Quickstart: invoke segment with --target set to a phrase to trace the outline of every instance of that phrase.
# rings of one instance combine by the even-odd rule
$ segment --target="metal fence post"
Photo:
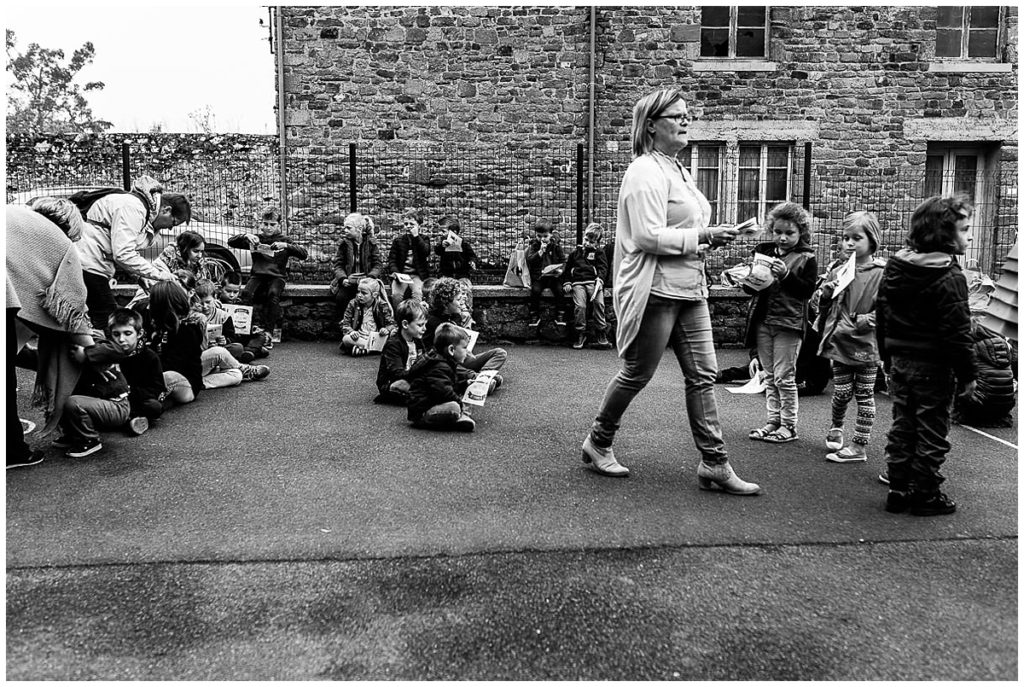
[[[810,212],[811,177],[811,158],[812,146],[811,142],[805,142],[804,157],[803,199],[803,207]]]
[[[129,144],[124,140],[121,145],[122,177],[122,181],[123,187],[126,191],[131,189],[130,155]]]
[[[352,142],[349,145],[349,183],[350,205],[350,212],[357,212],[357,191],[356,168],[356,143]]]
[[[584,147],[582,143],[577,143],[576,168],[577,173],[576,186],[576,229],[577,245],[582,244],[583,234],[583,213],[584,173],[583,169],[584,161]]]

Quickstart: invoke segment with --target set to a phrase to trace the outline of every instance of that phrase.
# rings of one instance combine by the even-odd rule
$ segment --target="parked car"
[[[204,237],[206,244],[206,257],[222,263],[228,271],[237,271],[244,274],[250,272],[252,260],[250,251],[231,248],[227,244],[229,238],[240,233],[250,232],[258,233],[258,229],[228,225],[194,218],[190,223],[176,226],[172,229],[157,232],[153,244],[139,252],[144,258],[151,261],[158,257],[167,245],[174,242],[179,234],[186,230],[195,231]],[[47,196],[61,198],[67,198],[80,191],[97,190],[103,186],[79,186],[41,187],[14,194],[9,203],[14,204],[26,204],[35,198]]]

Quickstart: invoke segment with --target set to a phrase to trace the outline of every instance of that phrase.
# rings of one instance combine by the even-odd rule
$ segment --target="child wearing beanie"
[[[838,463],[863,462],[867,460],[866,450],[875,416],[874,392],[879,363],[875,326],[876,298],[886,263],[874,257],[879,247],[879,222],[871,212],[859,211],[847,215],[844,220],[842,240],[843,253],[829,271],[820,289],[818,329],[822,338],[817,354],[831,361],[833,376],[832,423],[824,442],[830,451],[825,460]],[[850,443],[845,443],[843,430],[848,404],[855,397],[858,410]],[[852,265],[854,269],[852,282],[839,279]]]

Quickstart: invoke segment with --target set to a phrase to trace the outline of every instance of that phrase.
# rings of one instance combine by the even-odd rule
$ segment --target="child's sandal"
[[[775,432],[779,429],[779,425],[768,423],[762,427],[750,431],[748,438],[752,440],[765,440],[768,435]]]
[[[795,428],[784,425],[766,435],[763,440],[770,443],[786,443],[794,441],[798,439]]]

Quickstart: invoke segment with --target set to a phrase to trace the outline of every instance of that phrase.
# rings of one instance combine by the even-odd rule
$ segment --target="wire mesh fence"
[[[411,207],[423,214],[423,231],[435,245],[441,240],[437,224],[443,216],[454,216],[479,257],[477,283],[501,283],[511,251],[541,217],[552,221],[560,241],[567,249],[576,244],[578,229],[591,220],[603,224],[607,240],[613,236],[619,184],[631,158],[628,150],[594,152],[592,187],[585,179],[590,169],[586,151],[578,142],[486,144],[377,141],[288,149],[285,176],[288,232],[309,251],[310,258],[292,265],[292,281],[324,283],[332,277],[332,264],[346,214],[354,210],[372,217],[376,225],[381,252],[385,260],[392,240],[400,230],[402,213]],[[957,190],[970,194],[975,204],[972,239],[965,262],[972,261],[994,277],[1017,236],[1017,177],[1015,172],[975,174],[971,179],[927,173],[924,167],[834,169],[820,162],[807,168],[803,151],[794,145],[777,196],[809,207],[814,218],[813,243],[822,267],[837,254],[844,216],[857,209],[875,212],[882,226],[883,257],[902,247],[914,208],[927,196]],[[65,155],[38,155],[38,164],[7,177],[7,202],[23,202],[33,195],[67,195],[83,187],[119,186],[142,172],[160,178],[168,189],[188,194],[210,244],[219,245],[232,233],[257,230],[260,206],[283,204],[277,147],[270,140],[265,146],[237,151],[220,150],[215,160],[196,155],[172,157],[150,155],[145,148],[131,150],[126,160],[115,142],[85,162],[70,163]],[[773,203],[770,195],[752,196],[742,179],[725,179],[694,155],[691,170],[713,206],[715,224],[738,221],[755,212],[760,220]],[[708,276],[715,281],[721,270],[747,258],[761,235],[707,253]]]

